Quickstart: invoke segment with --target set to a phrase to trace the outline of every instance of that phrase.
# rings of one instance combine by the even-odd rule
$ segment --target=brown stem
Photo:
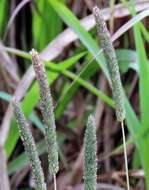
[[[3,190],[10,190],[9,181],[7,173],[7,162],[5,152],[3,148],[4,147],[0,147],[0,189]]]

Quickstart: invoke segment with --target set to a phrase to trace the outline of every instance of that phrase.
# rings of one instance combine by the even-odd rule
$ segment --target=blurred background
[[[21,140],[20,140],[15,119],[13,117],[12,109],[9,103],[14,95],[21,102],[22,107],[32,126],[31,130],[38,146],[39,153],[49,189],[53,189],[52,178],[48,176],[46,148],[43,136],[44,128],[38,104],[39,96],[39,90],[36,81],[30,58],[29,52],[33,47],[39,52],[41,60],[45,63],[54,103],[59,149],[60,170],[57,176],[58,188],[60,190],[83,189],[83,139],[87,117],[91,113],[95,114],[97,130],[98,150],[98,189],[113,190],[111,189],[120,190],[126,189],[125,170],[122,142],[121,128],[116,120],[111,90],[107,78],[106,71],[106,62],[102,53],[100,53],[100,44],[95,26],[95,22],[92,13],[92,9],[96,4],[103,10],[103,14],[108,26],[114,46],[116,50],[124,91],[127,97],[125,130],[127,142],[127,147],[130,181],[132,189],[138,190],[149,189],[149,185],[145,184],[145,178],[149,180],[149,163],[148,150],[149,144],[148,139],[149,119],[148,115],[149,111],[149,68],[148,64],[149,48],[149,0],[143,0],[130,1],[122,0],[10,0],[0,0],[0,124],[0,190],[9,190],[9,185],[12,190],[32,189],[34,186],[31,173]]]

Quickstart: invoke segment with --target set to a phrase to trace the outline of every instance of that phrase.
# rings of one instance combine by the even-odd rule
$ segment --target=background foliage
[[[0,103],[1,107],[0,112],[1,125],[0,138],[0,145],[5,151],[8,159],[7,166],[10,181],[11,189],[16,189],[31,188],[33,186],[31,182],[31,175],[26,158],[23,147],[20,141],[15,119],[13,118],[11,110],[8,109],[9,102],[14,94],[17,98],[22,100],[22,104],[23,110],[32,124],[32,131],[36,140],[46,176],[47,161],[45,158],[45,152],[46,148],[43,140],[43,125],[38,107],[39,91],[37,83],[34,79],[34,73],[31,67],[30,55],[28,53],[31,48],[36,48],[40,53],[40,57],[45,63],[55,105],[55,112],[57,128],[60,160],[60,171],[58,175],[58,185],[63,189],[68,187],[68,184],[77,189],[82,182],[82,159],[83,137],[87,116],[94,111],[97,125],[98,155],[98,178],[99,186],[104,184],[108,190],[108,183],[118,186],[126,187],[124,169],[124,160],[123,156],[121,131],[116,121],[113,109],[114,105],[109,84],[109,78],[104,57],[101,51],[94,25],[93,17],[89,16],[92,12],[92,7],[96,4],[103,9],[115,47],[121,74],[125,96],[127,145],[128,145],[128,158],[129,164],[131,185],[133,189],[149,189],[149,155],[148,153],[149,141],[148,131],[149,127],[149,119],[148,115],[149,111],[149,76],[148,47],[149,37],[148,26],[149,4],[147,0],[125,1],[106,0],[102,1],[85,0],[77,1],[51,0],[25,1],[13,0],[9,1],[1,0],[0,3],[0,91]],[[48,177],[49,189],[53,188],[51,181]]]

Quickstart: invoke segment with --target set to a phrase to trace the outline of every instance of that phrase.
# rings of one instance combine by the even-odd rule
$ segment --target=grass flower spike
[[[97,174],[96,176],[97,169],[97,165],[96,154],[97,150],[96,133],[96,127],[95,120],[94,116],[90,115],[88,119],[86,128],[85,137],[85,150],[84,167],[84,176],[85,186],[85,190],[96,190],[96,182]]]
[[[118,64],[116,54],[111,40],[109,31],[108,30],[105,22],[101,11],[98,7],[94,7],[93,12],[96,22],[97,27],[97,31],[99,38],[101,47],[103,50],[105,57],[107,61],[107,67],[109,72],[112,85],[113,98],[115,102],[116,113],[117,119],[120,123],[121,122],[123,121],[125,117],[124,98],[120,76]]]
[[[47,190],[46,185],[44,181],[44,175],[42,170],[40,161],[38,155],[38,154],[35,143],[30,130],[29,125],[23,113],[19,104],[16,100],[13,100],[12,104],[13,106],[14,114],[16,118],[19,130],[20,135],[24,145],[26,153],[28,157],[32,170],[33,176],[35,183],[36,189],[39,190]]]
[[[51,175],[55,175],[58,171],[59,167],[58,162],[58,149],[56,135],[56,128],[55,121],[53,104],[50,89],[48,83],[48,81],[45,69],[42,63],[40,62],[38,53],[33,48],[32,51],[30,53],[32,57],[32,62],[35,72],[37,80],[39,85],[40,95],[40,105],[43,118],[45,125],[45,135],[47,144],[48,154],[49,167],[49,171]]]
[[[126,172],[127,190],[131,189],[130,188],[129,182],[128,167],[127,155],[126,148],[126,144],[124,128],[124,124],[123,122],[125,118],[125,114],[124,97],[121,81],[119,70],[118,62],[117,59],[114,47],[113,46],[110,36],[110,34],[108,30],[102,14],[102,12],[98,7],[94,7],[93,10],[93,12],[95,19],[97,27],[97,30],[100,41],[101,48],[103,49],[104,55],[106,59],[107,63],[107,68],[109,72],[111,81],[111,84],[113,97],[115,104],[116,113],[117,119],[121,124],[123,139],[124,148],[125,168]]]

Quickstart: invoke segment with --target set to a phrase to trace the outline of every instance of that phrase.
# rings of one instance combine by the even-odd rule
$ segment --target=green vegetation
[[[149,91],[148,87],[149,81],[149,57],[148,50],[149,34],[146,24],[149,18],[149,5],[148,0],[134,1],[128,1],[124,0],[116,1],[110,0],[108,4],[106,0],[100,5],[103,10],[103,16],[107,20],[108,26],[111,36],[111,40],[116,50],[114,55],[117,59],[120,70],[120,76],[116,71],[115,77],[121,77],[122,81],[122,85],[117,89],[118,85],[115,82],[111,93],[111,75],[109,71],[108,62],[104,47],[98,38],[93,17],[88,17],[92,12],[93,7],[84,1],[80,1],[79,7],[77,1],[51,0],[27,1],[19,11],[16,1],[9,3],[4,0],[0,0],[0,35],[1,39],[0,46],[0,103],[1,109],[0,116],[1,120],[0,135],[0,145],[6,153],[8,160],[7,170],[11,183],[11,188],[20,190],[24,188],[32,189],[36,187],[31,182],[29,169],[18,183],[13,183],[14,175],[18,176],[18,172],[22,172],[28,164],[27,158],[29,154],[26,155],[19,139],[20,137],[16,120],[13,115],[11,105],[11,101],[14,96],[21,104],[23,117],[29,118],[38,153],[44,161],[42,166],[47,184],[51,189],[53,184],[48,175],[49,171],[54,176],[58,170],[58,159],[57,148],[59,153],[59,171],[57,177],[58,185],[71,186],[83,185],[83,163],[81,155],[81,151],[83,146],[83,137],[84,131],[88,117],[91,113],[95,113],[95,119],[97,122],[97,147],[102,147],[97,149],[97,164],[99,164],[99,174],[97,171],[97,185],[104,181],[106,184],[111,183],[120,186],[127,187],[124,168],[124,155],[120,154],[123,149],[123,139],[117,126],[116,115],[119,121],[124,120],[124,109],[125,111],[126,143],[128,150],[128,158],[129,170],[140,171],[144,170],[144,180],[140,176],[130,175],[130,188],[137,189],[139,184],[144,184],[146,190],[149,190],[149,156],[148,152],[149,142],[149,119],[148,115],[149,111]],[[48,89],[48,95],[41,89],[42,83],[38,76],[38,69],[35,69],[37,80],[34,80],[35,74],[31,62],[31,55],[27,52],[34,47],[39,51],[39,57],[45,67],[47,76],[43,76],[46,81],[45,89]],[[107,178],[106,175],[113,171],[117,174],[121,182],[111,176]],[[119,110],[119,105],[121,105],[121,115],[115,114],[114,109]],[[52,168],[47,171],[48,165],[55,163]],[[47,160],[45,152],[52,153]],[[124,102],[117,103],[122,95]],[[29,147],[30,155],[33,148]],[[55,126],[57,126],[57,138],[56,135]],[[50,144],[51,138],[55,144]],[[48,116],[52,109],[52,115]],[[96,155],[90,155],[94,159]],[[61,179],[65,184],[60,183]],[[101,158],[101,154],[105,155]],[[94,179],[91,183],[95,183]],[[8,102],[9,106],[7,111]]]

